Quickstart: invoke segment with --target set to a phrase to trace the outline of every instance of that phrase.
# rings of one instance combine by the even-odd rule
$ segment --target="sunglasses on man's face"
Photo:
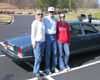
[[[39,16],[44,14],[37,14]]]
[[[49,13],[54,13],[54,11],[49,11]]]
[[[61,16],[60,18],[65,18],[65,16]]]

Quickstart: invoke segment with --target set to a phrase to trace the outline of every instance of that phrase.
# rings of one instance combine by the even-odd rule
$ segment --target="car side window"
[[[81,35],[82,33],[81,26],[78,24],[72,24],[74,25],[70,25],[70,32],[71,36]]]
[[[88,34],[97,33],[97,32],[91,25],[87,24],[82,24],[85,34]]]
[[[92,20],[100,20],[97,18],[92,18]]]

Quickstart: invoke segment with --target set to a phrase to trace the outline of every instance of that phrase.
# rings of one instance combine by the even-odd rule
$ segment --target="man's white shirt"
[[[49,16],[46,17],[45,18],[44,16],[43,21],[45,25],[45,33],[48,34],[56,34],[56,27],[58,20],[55,16],[53,19]]]

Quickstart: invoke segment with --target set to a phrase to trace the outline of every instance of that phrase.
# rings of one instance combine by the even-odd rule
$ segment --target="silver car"
[[[100,25],[100,19],[96,18],[97,17],[92,17],[91,24],[96,25],[94,26]],[[88,18],[87,18],[81,21],[85,22],[88,22]]]

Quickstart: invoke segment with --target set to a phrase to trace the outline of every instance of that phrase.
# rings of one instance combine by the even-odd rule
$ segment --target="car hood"
[[[20,47],[21,46],[31,44],[31,35],[26,35],[28,36],[23,36],[15,38],[8,39],[5,41],[9,44],[11,44],[11,45]]]

